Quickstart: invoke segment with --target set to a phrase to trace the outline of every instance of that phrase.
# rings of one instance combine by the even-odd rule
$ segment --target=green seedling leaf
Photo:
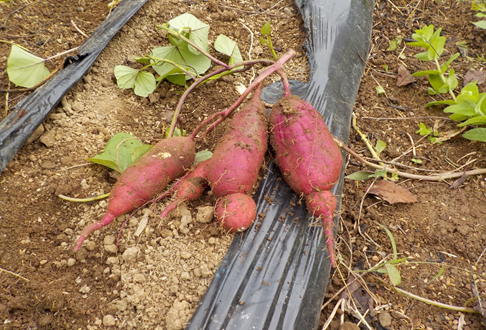
[[[410,160],[416,164],[422,164],[422,160],[413,158]]]
[[[456,58],[460,56],[460,53],[456,53],[452,55],[446,63],[441,66],[441,72],[442,74],[446,72],[449,66]]]
[[[394,260],[398,259],[398,255],[397,250],[396,243],[393,235],[389,229],[383,225],[379,223],[377,223],[387,234],[391,242],[392,247],[393,251]]]
[[[412,76],[419,77],[429,75],[438,75],[442,74],[442,72],[438,70],[428,70],[424,71],[418,71],[413,73]]]
[[[397,268],[394,265],[387,263],[384,265],[391,282],[394,286],[397,286],[401,284],[401,277],[400,273]]]
[[[386,147],[386,143],[384,141],[380,140],[379,139],[376,143],[375,148],[376,153],[379,155]]]
[[[186,130],[181,129],[176,127],[174,131],[173,136],[174,137],[186,136],[187,134]],[[168,138],[169,136],[170,127],[168,127],[165,132],[165,137]]]
[[[474,22],[473,23],[473,24],[482,29],[486,29],[486,20],[480,20],[482,21]]]
[[[425,124],[424,123],[420,123],[419,126],[419,130],[415,133],[422,135],[420,136],[425,136],[430,134],[432,132],[432,128],[427,128]]]
[[[379,177],[384,177],[382,178],[386,177],[386,173],[387,173],[385,169],[381,170],[376,170],[375,173],[371,174],[370,177],[370,178]]]
[[[42,82],[50,73],[48,69],[45,66],[43,59],[32,54],[17,45],[12,45],[11,51],[7,61],[7,72],[10,81],[16,85],[27,88],[31,88]]]
[[[375,87],[376,90],[379,95],[386,94],[385,90],[384,89],[381,85],[379,85]]]
[[[443,51],[446,39],[445,37],[441,37],[440,34],[442,29],[440,28],[434,32],[434,24],[429,24],[431,25],[425,26],[420,30],[416,30],[412,37],[416,42],[409,42],[408,45],[418,47],[426,48],[428,51],[421,53],[417,54],[414,56],[423,61],[430,61],[439,58]]]
[[[121,65],[116,65],[114,71],[115,77],[116,77],[118,86],[123,89],[134,88],[134,93],[139,96],[146,97],[155,90],[156,86],[156,81],[154,75],[151,73],[146,71],[142,71],[125,66]]]
[[[388,73],[389,67],[389,66],[385,64],[385,65],[382,66],[384,69],[386,73]]]
[[[235,64],[243,61],[238,45],[232,40],[226,36],[222,34],[217,37],[217,38],[214,44],[215,49],[220,52],[230,57],[229,61],[229,65]]]
[[[196,75],[200,75],[207,71],[211,64],[211,60],[203,54],[195,54],[188,50],[187,45],[158,47],[153,49],[151,53],[151,58],[162,59],[166,59],[190,68],[190,71],[194,72]],[[190,78],[178,68],[171,64],[161,62],[163,63],[158,63],[153,66],[154,70],[162,77],[166,77],[170,82],[176,83],[169,78],[176,76],[179,76],[178,84],[184,86],[186,80]],[[182,85],[180,79],[182,77]]]
[[[429,283],[433,282],[439,278],[444,272],[445,271],[445,267],[443,266],[442,266],[438,273],[439,274],[437,274],[431,279]]]
[[[349,179],[357,181],[361,181],[369,179],[374,173],[373,172],[363,171],[359,171],[354,173],[353,173],[345,177],[347,179]]]
[[[195,160],[196,165],[198,163],[206,160],[211,158],[213,154],[212,152],[206,149],[201,151],[200,151],[196,153]]]
[[[103,152],[88,159],[89,161],[106,166],[118,172],[123,172],[126,168],[132,164],[133,160],[137,156],[131,156],[134,154],[141,156],[143,149],[139,150],[136,149],[144,146],[138,139],[127,133],[117,133],[108,141]]]
[[[261,31],[261,33],[262,35],[267,36],[271,34],[271,23],[272,22],[268,21],[262,26]]]
[[[403,39],[403,37],[401,36],[397,36],[396,38],[390,41],[390,44],[387,50],[388,51],[392,51],[396,50],[401,43]]]
[[[456,104],[456,101],[452,100],[443,100],[439,101],[433,101],[426,104],[425,107],[428,107],[438,105],[451,105]]]
[[[474,128],[476,129],[472,129],[466,132],[462,135],[465,138],[473,141],[477,141],[486,142],[486,128]]]
[[[194,16],[188,13],[185,13],[169,21],[170,28],[176,30],[183,31],[188,33],[188,39],[206,51],[209,49],[208,44],[208,35],[210,26],[202,22]],[[189,45],[188,50],[195,55],[199,55],[199,52],[193,47]]]

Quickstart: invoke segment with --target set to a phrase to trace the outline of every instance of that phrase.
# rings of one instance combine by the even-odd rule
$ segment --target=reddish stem
[[[254,80],[237,100],[231,106],[224,110],[213,114],[199,124],[193,132],[190,138],[194,140],[197,135],[202,128],[204,126],[210,123],[213,119],[217,117],[221,117],[210,126],[205,132],[203,136],[210,132],[213,128],[228,116],[235,109],[244,101],[251,92],[254,89],[263,82],[263,80],[273,73],[277,72],[282,69],[283,65],[295,55],[295,52],[291,49],[286,53],[277,61],[273,64],[267,68]],[[288,80],[287,83],[288,86]]]

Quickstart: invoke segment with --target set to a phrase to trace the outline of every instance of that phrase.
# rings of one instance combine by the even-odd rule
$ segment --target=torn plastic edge
[[[79,48],[79,57],[72,57],[69,63],[65,62],[65,67],[53,77],[31,94],[20,101],[15,108],[0,124],[0,174],[7,165],[41,123],[43,122],[50,112],[61,100],[64,95],[83,77],[112,38],[121,28],[148,0],[131,0],[121,2]]]

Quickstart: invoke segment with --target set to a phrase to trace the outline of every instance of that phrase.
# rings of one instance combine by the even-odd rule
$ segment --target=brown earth
[[[269,52],[258,43],[259,30],[265,21],[272,20],[273,40],[281,54],[291,47],[299,53],[286,67],[290,78],[302,80],[308,71],[302,46],[305,36],[298,10],[291,0],[272,3],[253,1],[153,1],[148,3],[115,37],[82,81],[76,85],[44,123],[42,136],[22,149],[0,175],[0,329],[102,329],[114,325],[123,329],[182,329],[202,297],[233,236],[222,232],[212,216],[213,196],[206,194],[201,200],[180,208],[178,213],[161,221],[158,216],[168,200],[147,207],[130,219],[122,234],[119,247],[113,244],[125,216],[90,236],[87,244],[76,255],[71,251],[75,238],[86,225],[100,219],[106,207],[106,201],[78,204],[62,201],[56,196],[89,197],[109,192],[114,181],[108,169],[87,163],[86,159],[100,152],[111,136],[118,132],[128,132],[148,143],[162,137],[183,89],[164,82],[151,98],[145,99],[118,88],[113,79],[113,67],[149,52],[154,47],[167,44],[167,39],[154,27],[188,11],[211,26],[210,41],[222,32],[237,41],[245,58],[270,58]],[[333,272],[322,315],[322,325],[328,319],[338,299],[328,302],[352,278],[349,271],[370,269],[378,263],[394,257],[389,235],[377,224],[385,225],[392,233],[399,258],[408,258],[397,266],[402,282],[399,287],[424,298],[460,307],[472,298],[475,285],[484,296],[486,289],[486,216],[485,175],[469,176],[456,190],[449,187],[455,178],[439,182],[401,178],[397,185],[407,188],[419,201],[408,204],[392,204],[365,193],[372,180],[357,182],[346,179],[337,244],[341,262]],[[465,40],[469,58],[460,57],[452,64],[461,82],[470,68],[484,73],[486,33],[469,23],[476,20],[468,3],[452,1],[379,1],[375,3],[374,23],[371,50],[355,107],[358,126],[374,145],[378,139],[387,142],[381,158],[408,166],[399,168],[404,172],[426,175],[449,171],[468,163],[464,170],[486,168],[484,143],[472,142],[456,136],[440,144],[433,144],[416,133],[421,122],[430,127],[437,125],[440,136],[459,130],[453,122],[448,121],[440,108],[425,109],[423,105],[433,99],[427,94],[428,83],[424,77],[406,86],[396,87],[398,65],[404,65],[411,73],[431,67],[413,57],[418,50],[401,42],[396,50],[387,50],[395,37],[410,38],[414,30],[430,23],[443,28],[448,54],[457,52],[456,42]],[[0,6],[0,39],[18,43],[44,58],[79,45],[84,39],[70,22],[89,35],[109,13],[106,2],[79,2],[69,7],[62,1],[28,2],[11,0]],[[447,310],[396,293],[385,274],[367,273],[364,277],[370,293],[373,318],[389,329],[481,329],[484,325],[480,315]],[[248,84],[253,75],[252,71],[199,87],[189,98],[183,114],[183,124],[188,132],[203,118],[230,105],[239,96],[234,86]],[[11,89],[4,71],[10,47],[3,42],[0,49],[1,89]],[[356,131],[351,131],[349,146],[364,157],[371,155]],[[24,94],[2,92],[3,116]],[[199,150],[213,147],[223,128],[219,128],[198,145]],[[347,161],[346,175],[369,168],[360,166],[355,157]],[[331,329],[339,328],[340,317],[334,316]],[[48,65],[51,70],[63,62],[60,58]],[[378,95],[375,88],[379,83],[387,95]],[[357,322],[347,311],[343,319]],[[486,91],[485,83],[479,85],[481,93]],[[435,278],[443,266],[443,273]]]

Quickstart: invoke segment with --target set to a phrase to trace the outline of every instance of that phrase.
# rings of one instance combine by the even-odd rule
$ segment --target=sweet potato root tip
[[[108,211],[100,221],[90,225],[84,229],[84,230],[80,235],[75,244],[75,246],[72,250],[76,253],[81,246],[90,233],[102,228],[106,226],[111,223],[115,219],[115,215],[114,215]]]
[[[223,228],[233,233],[245,231],[254,221],[256,217],[256,202],[249,196],[242,193],[235,193],[219,198],[216,203],[215,212],[216,217]]]
[[[334,249],[333,226],[333,218],[337,205],[337,201],[334,195],[329,191],[321,191],[319,192],[314,192],[306,196],[306,205],[309,211],[313,216],[322,220],[323,224],[323,230],[325,237],[326,241],[326,245],[328,250],[332,266],[335,267],[336,263]]]

